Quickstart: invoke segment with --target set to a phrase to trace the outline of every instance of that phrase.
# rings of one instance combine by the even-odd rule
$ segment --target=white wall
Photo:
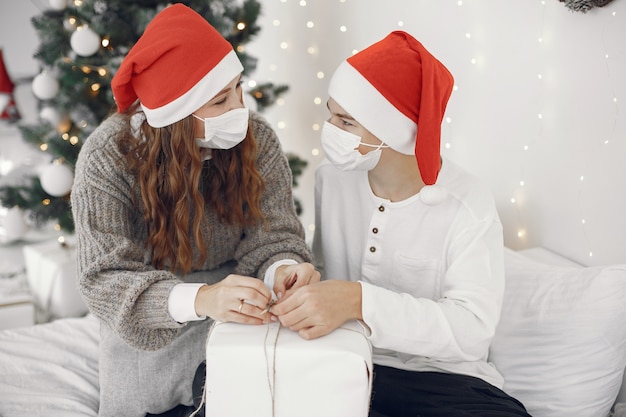
[[[260,59],[254,80],[289,84],[290,88],[282,105],[272,107],[264,114],[277,129],[285,150],[295,152],[310,162],[295,192],[305,207],[302,219],[311,238],[313,218],[313,171],[323,156],[319,143],[319,128],[328,115],[325,107],[327,83],[337,65],[353,52],[379,40],[392,30],[402,29],[411,33],[452,70],[457,86],[449,105],[442,138],[444,154],[484,179],[494,191],[505,228],[506,244],[516,249],[540,244],[585,264],[626,262],[626,133],[626,114],[621,102],[626,101],[626,0],[618,0],[585,14],[572,12],[557,0],[387,0],[263,0],[260,37],[248,46],[249,52]],[[47,1],[0,0],[0,41],[10,73],[20,76],[36,74],[36,66],[31,57],[38,43],[29,20]]]
[[[278,130],[286,150],[298,152],[311,162],[296,192],[304,201],[303,221],[307,227],[313,223],[313,170],[322,157],[317,129],[326,118],[326,87],[337,64],[353,52],[379,40],[392,30],[403,29],[413,34],[453,72],[457,88],[451,99],[443,129],[443,154],[486,180],[494,191],[505,228],[505,244],[516,249],[540,244],[585,264],[626,262],[626,202],[626,115],[620,106],[626,95],[626,2],[619,0],[585,14],[572,12],[559,1],[445,0],[336,0],[328,1],[266,0],[260,37],[248,47],[260,60],[255,79],[287,83],[292,87],[282,105],[270,109],[266,115]],[[316,77],[321,70],[325,78]]]

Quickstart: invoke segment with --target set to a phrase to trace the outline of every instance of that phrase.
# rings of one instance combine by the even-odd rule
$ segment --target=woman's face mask
[[[364,170],[368,171],[374,168],[377,164],[380,158],[382,152],[381,148],[388,148],[389,146],[382,143],[378,145],[373,145],[361,142],[361,138],[355,134],[345,131],[326,121],[322,129],[321,136],[321,143],[327,157],[334,166],[341,170],[347,171],[354,170]],[[361,154],[356,148],[361,145],[377,148],[365,154]]]
[[[249,115],[249,110],[246,108],[236,108],[216,117],[202,118],[194,114],[191,115],[196,118],[204,121],[204,129],[205,137],[196,139],[198,146],[211,149],[230,149],[243,141],[247,134]]]

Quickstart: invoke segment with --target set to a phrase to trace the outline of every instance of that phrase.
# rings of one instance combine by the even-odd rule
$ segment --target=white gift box
[[[306,340],[277,322],[259,326],[216,322],[209,333],[206,349],[206,369],[205,400],[207,416],[234,417],[368,417],[372,380],[372,349],[359,322],[351,321],[327,335],[313,340]]]
[[[72,243],[62,246],[56,239],[44,242],[23,246],[23,252],[28,282],[40,317],[37,321],[46,321],[53,318],[76,317],[86,314],[88,310],[79,293],[77,279],[76,248]]]

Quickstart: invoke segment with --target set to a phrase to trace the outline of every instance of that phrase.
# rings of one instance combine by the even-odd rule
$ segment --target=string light
[[[529,176],[527,172],[529,166],[535,162],[537,157],[552,149],[553,141],[553,131],[549,136],[543,131],[549,128],[554,129],[554,125],[561,121],[557,119],[564,112],[547,99],[551,99],[553,94],[561,90],[555,88],[555,83],[568,82],[567,76],[563,80],[554,77],[554,59],[549,48],[554,48],[555,44],[551,24],[551,20],[546,23],[546,19],[552,19],[553,10],[546,7],[563,7],[544,0],[536,1],[535,22],[530,22],[530,27],[536,27],[524,41],[526,49],[536,47],[535,56],[528,60],[530,74],[526,74],[525,79],[517,81],[528,84],[535,103],[521,110],[527,112],[524,117],[537,120],[533,123],[525,123],[530,131],[517,133],[519,142],[513,142],[514,148],[513,152],[517,151],[519,163],[519,173],[513,175],[514,179],[505,187],[511,187],[508,193],[512,205],[511,209],[517,212],[517,218],[509,227],[507,231],[514,240],[519,239],[518,243],[522,246],[537,243],[525,240],[530,236],[537,235],[527,223],[526,218],[528,208],[523,204],[527,199],[528,193],[536,192],[538,187],[536,178]],[[463,49],[474,55],[461,55],[462,62],[466,67],[470,67],[473,71],[463,71],[463,68],[457,69],[459,83],[464,83],[471,87],[480,83],[473,84],[474,80],[462,78],[477,75],[485,76],[480,71],[488,69],[487,65],[495,61],[494,57],[481,55],[481,45],[477,42],[484,42],[487,34],[477,31],[475,27],[469,26],[458,31],[457,37],[463,37],[465,45],[471,46]],[[301,68],[320,68],[329,71],[324,65],[326,61],[319,61],[317,56],[326,57],[333,56],[331,52],[324,49],[330,47],[324,43],[318,43],[320,35],[312,30],[300,32],[302,38],[297,41],[302,41],[304,47],[298,44],[289,37],[285,36],[286,41],[280,44],[281,48],[291,55],[300,53],[300,57],[294,55],[289,57],[294,62],[306,62]],[[314,85],[317,90],[307,93],[306,105],[315,110],[308,112],[304,122],[309,126],[309,132],[318,132],[326,115],[321,105],[323,101],[322,95],[325,91],[326,84],[319,81],[328,78],[323,75],[324,71],[310,72],[308,78],[316,77],[318,81]],[[591,184],[594,180],[593,176],[583,170],[579,170],[568,177],[568,181],[573,182],[580,188]],[[289,3],[285,8],[286,14],[278,16],[273,20],[274,26],[280,26],[281,22],[278,17],[293,16],[294,9],[304,5],[308,5],[306,1],[301,2],[281,0],[281,3]],[[295,27],[306,27],[313,30],[316,26],[314,18],[318,13],[303,13],[299,21],[294,21]],[[447,129],[463,129],[467,126],[454,127],[452,122],[462,121],[466,123],[466,118],[454,115],[455,107],[450,105],[447,110],[449,116],[445,118]],[[460,146],[451,138],[445,138],[442,131],[442,142],[444,149],[462,152],[467,149],[466,145]],[[592,224],[594,219],[582,212],[580,216],[574,215],[576,229],[588,227]],[[613,135],[605,135],[601,138],[596,138],[597,143],[606,146],[601,148],[603,152],[609,151],[611,143],[620,144],[612,138],[617,134],[614,127]],[[354,32],[353,27],[349,25],[355,21],[344,18],[344,20],[338,19],[336,26],[341,33]],[[469,13],[473,16],[477,16],[473,2],[466,3],[459,0],[456,5],[463,8],[456,13]],[[607,72],[612,64],[610,60],[610,54],[615,61],[616,54],[612,51],[600,51],[596,58],[606,60]],[[411,26],[412,22],[403,21],[402,11],[398,11],[399,15],[390,22],[395,22],[398,27]],[[608,96],[617,116],[620,96],[614,92]],[[324,156],[322,150],[314,151],[310,146],[310,157]],[[583,247],[580,255],[592,254],[591,245],[587,248]],[[285,70],[284,66],[272,66],[272,71]],[[344,38],[350,41],[352,36],[361,40],[359,36],[352,33]],[[361,42],[355,42],[347,47],[362,46]],[[453,87],[454,92],[462,91],[456,83]],[[333,7],[338,7],[336,3],[345,4],[346,0],[338,0]],[[564,183],[564,188],[568,190],[573,188]],[[471,93],[476,90],[470,87],[467,93]],[[351,53],[355,54],[360,50],[352,49]],[[356,7],[356,3],[352,2],[349,7]],[[280,124],[280,128],[286,128],[286,124]],[[309,7],[313,10],[314,3],[310,3]],[[611,14],[606,16],[616,16],[615,11]],[[538,206],[536,204],[531,207],[536,210]],[[530,84],[533,80],[536,84]],[[582,211],[582,207],[577,208]]]

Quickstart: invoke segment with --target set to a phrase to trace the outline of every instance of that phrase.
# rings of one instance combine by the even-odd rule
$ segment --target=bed
[[[491,359],[505,376],[505,390],[522,400],[534,417],[591,417],[626,417],[626,383],[623,378],[626,362],[626,281],[626,265],[583,267],[544,248],[538,247],[519,251],[505,250],[507,288],[502,316],[491,351]],[[98,402],[98,353],[99,321],[91,315],[78,318],[63,318],[49,323],[0,331],[0,417],[40,416],[53,417],[97,416]]]

